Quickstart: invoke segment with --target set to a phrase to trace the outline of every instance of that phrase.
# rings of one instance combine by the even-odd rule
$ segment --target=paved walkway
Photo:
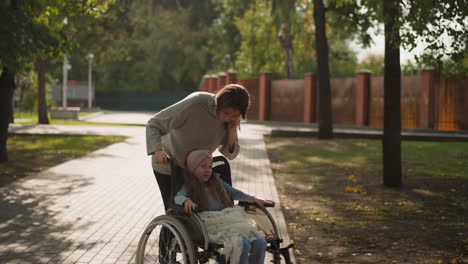
[[[163,205],[145,148],[144,127],[130,127],[62,126],[53,125],[49,126],[12,127],[10,133],[67,134],[114,134],[132,136],[126,140],[101,149],[81,158],[69,161],[44,171],[32,177],[27,177],[0,189],[0,263],[134,263],[134,256],[139,238],[146,224],[155,216],[163,214]],[[268,130],[259,125],[243,125],[240,135],[241,152],[236,160],[231,162],[234,186],[251,194],[270,198],[278,203],[272,213],[280,226],[285,243],[289,242],[284,219],[262,136]]]

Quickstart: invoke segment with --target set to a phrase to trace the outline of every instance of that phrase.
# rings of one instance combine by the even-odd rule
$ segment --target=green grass
[[[15,112],[14,115],[15,118],[20,119],[25,119],[36,120],[37,122],[37,112]],[[88,112],[79,112],[79,117],[83,117],[88,116],[94,113]],[[49,117],[50,119],[50,115],[49,113]]]
[[[411,141],[402,143],[402,157],[404,166],[409,170],[407,175],[428,175],[436,177],[460,177],[468,179],[468,173],[466,169],[468,166],[468,142],[414,142]]]
[[[116,136],[43,136],[16,135],[9,137],[7,144],[9,158],[9,162],[4,164],[0,164],[0,186],[3,186],[18,179],[38,172],[63,162],[86,155],[88,153],[126,139],[126,137]]]
[[[330,169],[330,167],[343,169],[360,171],[381,170],[382,157],[381,144],[380,140],[367,140],[359,139],[326,141],[318,143],[309,142],[305,139],[299,138],[287,138],[295,146],[292,149],[282,148],[281,160],[287,161],[287,167],[290,172],[298,172],[305,169],[314,167],[316,172],[321,172]],[[421,175],[446,178],[447,177],[460,177],[468,179],[468,173],[466,169],[468,166],[468,142],[436,142],[404,141],[402,144],[402,165],[405,171],[406,176]],[[265,137],[266,143],[278,141],[280,138]]]
[[[319,208],[328,214],[319,222],[311,222],[311,226],[321,228],[324,236],[329,236],[341,243],[351,252],[388,252],[393,247],[416,245],[410,255],[427,257],[428,263],[437,263],[441,259],[446,263],[455,259],[462,261],[468,256],[461,256],[459,252],[467,249],[468,231],[466,224],[468,197],[468,142],[436,142],[402,141],[403,186],[399,188],[383,188],[382,153],[381,140],[349,139],[319,140],[310,138],[293,138],[265,137],[273,171],[280,182],[284,181],[287,187],[279,187],[281,194],[287,196],[292,203],[285,205],[293,209],[286,209],[286,215],[292,216],[291,221],[308,218],[308,214],[303,214],[304,206]],[[327,225],[325,219],[335,219],[333,226]],[[411,263],[424,263],[415,257]],[[296,208],[297,201],[306,201]],[[312,249],[316,245],[307,245]],[[313,236],[319,237],[320,233]]]
[[[48,115],[50,124],[63,125],[81,125],[104,126],[141,126],[143,125],[129,124],[122,124],[102,123],[88,122],[77,120],[68,120],[50,119],[50,112]],[[15,122],[16,124],[29,125],[33,125],[38,123],[38,117],[36,112],[18,112],[14,114]],[[86,113],[80,112],[78,117],[84,117],[89,115],[93,113]]]

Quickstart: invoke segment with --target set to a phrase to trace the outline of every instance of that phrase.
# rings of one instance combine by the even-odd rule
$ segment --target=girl
[[[243,201],[254,202],[261,206],[274,203],[273,201],[266,200],[248,195],[232,187],[213,174],[212,167],[213,163],[212,154],[207,150],[195,150],[190,153],[186,160],[186,168],[188,176],[184,185],[174,198],[176,204],[183,206],[186,213],[192,213],[194,209],[200,208],[204,211],[199,215],[204,219],[210,235],[210,242],[223,243],[224,249],[224,253],[231,263],[249,264],[264,263],[265,252],[266,248],[266,241],[258,236],[255,228],[248,219],[244,211],[238,207],[234,207],[233,200],[239,200]]]

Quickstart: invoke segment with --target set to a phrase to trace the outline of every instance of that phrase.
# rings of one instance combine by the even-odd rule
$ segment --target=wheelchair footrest
[[[294,243],[292,243],[287,246],[279,249],[280,252],[284,259],[286,264],[292,264],[290,256],[289,249],[294,247]]]

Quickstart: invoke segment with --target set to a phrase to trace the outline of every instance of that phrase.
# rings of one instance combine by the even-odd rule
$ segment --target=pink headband
[[[212,154],[210,151],[206,150],[195,150],[190,153],[187,157],[187,158],[186,162],[188,171],[192,174],[194,173],[194,172],[198,167],[202,161],[208,158],[213,163]]]

